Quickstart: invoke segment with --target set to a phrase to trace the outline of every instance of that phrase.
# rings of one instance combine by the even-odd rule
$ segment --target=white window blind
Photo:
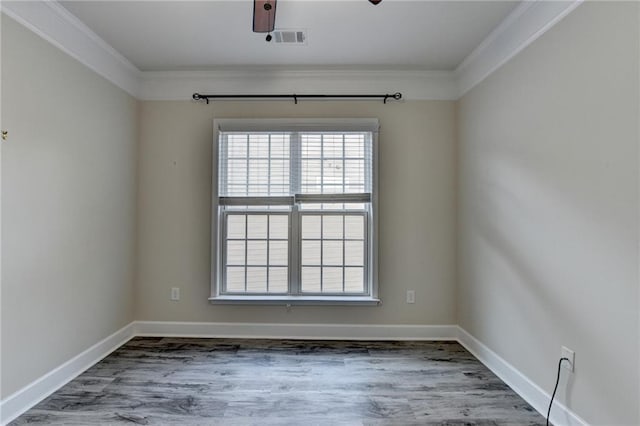
[[[271,202],[279,204],[285,203],[286,197],[297,197],[300,202],[338,201],[343,202],[369,200],[372,190],[372,132],[298,132],[294,133],[244,132],[221,132],[219,136],[219,195],[224,203],[233,201],[226,199],[231,197],[241,199],[249,204]],[[257,200],[264,197],[275,198],[271,200]]]
[[[213,295],[338,295],[371,296],[373,277],[372,268],[373,248],[374,146],[378,120],[341,120],[304,122],[225,120],[218,130],[218,209],[217,213],[218,241],[217,272]]]
[[[284,133],[272,133],[220,132],[219,165],[219,195],[223,197],[267,197],[292,195],[291,181],[291,135]]]

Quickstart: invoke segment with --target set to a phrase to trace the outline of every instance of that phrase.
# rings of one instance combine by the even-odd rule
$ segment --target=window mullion
[[[320,137],[320,183],[321,193],[325,193],[324,186],[324,160],[325,162],[324,155],[324,134],[321,134]]]
[[[345,226],[346,216],[342,216],[342,277],[342,291],[345,292],[346,287],[345,283],[346,277],[346,270],[345,266],[346,260],[346,245]],[[346,163],[345,159],[346,155],[346,149],[345,145],[346,143],[345,136],[346,135],[342,134],[342,193],[344,194],[346,191]],[[346,206],[342,203],[342,209],[344,210]]]
[[[299,294],[301,290],[300,279],[301,281],[300,252],[301,245],[300,240],[300,214],[297,205],[294,204],[290,215],[289,240],[289,281],[289,290],[290,294]]]
[[[294,202],[291,211],[289,225],[289,294],[297,294],[301,293],[301,277],[300,254],[301,245],[300,218],[299,206]],[[301,160],[301,138],[299,132],[292,132],[290,138],[290,194],[293,195],[300,193],[302,167]]]
[[[271,165],[272,161],[271,156],[271,134],[269,134],[268,137],[268,147],[267,168],[267,194],[271,196]]]
[[[266,251],[266,292],[269,293],[270,279],[270,231],[271,215],[267,214],[267,218]]]
[[[323,276],[324,270],[323,264],[324,266],[324,214],[320,214],[320,236],[319,234],[320,240],[320,291],[322,294],[324,282]]]
[[[248,241],[249,243],[248,234],[248,225],[249,217],[246,213],[244,216],[245,220],[244,219],[245,228],[244,237],[245,241],[244,248],[244,286],[245,294],[248,290],[248,281],[247,283],[248,277]]]
[[[250,137],[247,133],[246,144],[246,153],[247,151],[246,158],[246,178],[245,195],[248,196],[249,194],[250,171],[250,153],[249,148],[250,150],[249,139]],[[245,279],[245,283],[246,285],[246,281]]]
[[[342,291],[345,292],[346,288],[345,282],[346,276],[346,226],[345,224],[347,215],[343,215],[342,218]]]
[[[345,146],[346,142],[344,133],[343,135],[342,133],[342,193],[344,194],[346,191],[346,159],[345,161],[346,154],[346,150]],[[343,203],[343,207],[344,209],[344,205]]]
[[[320,291],[322,294],[324,283],[324,241],[323,237],[324,233],[324,215],[320,215],[320,282]],[[321,133],[320,138],[320,183],[321,193],[325,193],[324,182],[324,161],[325,163],[324,154],[324,135],[325,134]],[[323,211],[325,206],[321,204],[321,209]]]

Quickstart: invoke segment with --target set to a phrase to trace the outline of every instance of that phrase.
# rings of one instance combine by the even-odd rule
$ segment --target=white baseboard
[[[457,332],[457,325],[384,325],[336,324],[294,324],[254,323],[218,323],[184,322],[134,321],[134,332],[136,336],[191,337],[214,338],[266,338],[289,339],[340,340],[456,340]]]
[[[5,425],[19,416],[73,379],[135,336],[217,338],[266,338],[289,339],[334,340],[386,340],[391,341],[414,340],[450,340],[457,341],[539,412],[545,417],[550,397],[546,392],[506,361],[469,333],[457,325],[407,325],[315,324],[230,323],[139,321],[134,321],[0,402],[0,424]],[[556,425],[584,426],[588,423],[562,404],[555,401],[550,420]]]
[[[4,425],[10,422],[66,384],[132,338],[133,334],[133,322],[124,327],[87,349],[73,358],[4,399],[0,403],[0,424]]]
[[[457,327],[458,331],[457,341],[518,394],[535,409],[541,414],[546,417],[548,406],[551,396],[536,384],[514,367],[461,327]],[[555,401],[550,416],[550,420],[554,425],[577,426],[586,426],[588,423],[558,401]]]

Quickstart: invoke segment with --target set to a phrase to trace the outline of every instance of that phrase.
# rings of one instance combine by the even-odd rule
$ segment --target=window
[[[213,237],[212,301],[224,303],[252,302],[351,303],[377,303],[375,256],[375,153],[378,123],[376,119],[299,121],[289,120],[231,120],[216,120],[217,138],[217,186],[214,181]]]

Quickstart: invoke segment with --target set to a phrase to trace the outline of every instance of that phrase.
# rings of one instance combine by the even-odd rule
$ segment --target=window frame
[[[373,118],[355,119],[213,119],[211,215],[211,293],[208,301],[215,304],[246,304],[327,305],[380,305],[381,301],[378,297],[378,250],[377,246],[378,230],[378,119]],[[279,197],[294,199],[291,209],[285,213],[274,210],[269,212],[265,209],[262,214],[287,214],[289,218],[289,263],[288,267],[289,285],[287,294],[279,293],[257,293],[229,293],[224,291],[225,251],[222,246],[227,240],[218,234],[224,232],[226,225],[226,217],[234,212],[224,211],[219,204],[218,188],[220,144],[219,139],[219,131],[260,132],[277,132],[282,131],[305,132],[371,132],[371,194],[368,208],[364,210],[322,210],[300,209],[295,197],[289,196]],[[354,293],[302,293],[300,288],[302,269],[301,259],[302,237],[299,231],[303,214],[335,214],[340,215],[358,214],[364,217],[366,229],[364,240],[365,257],[363,270],[366,294]],[[248,210],[244,213],[261,213],[260,210]]]

